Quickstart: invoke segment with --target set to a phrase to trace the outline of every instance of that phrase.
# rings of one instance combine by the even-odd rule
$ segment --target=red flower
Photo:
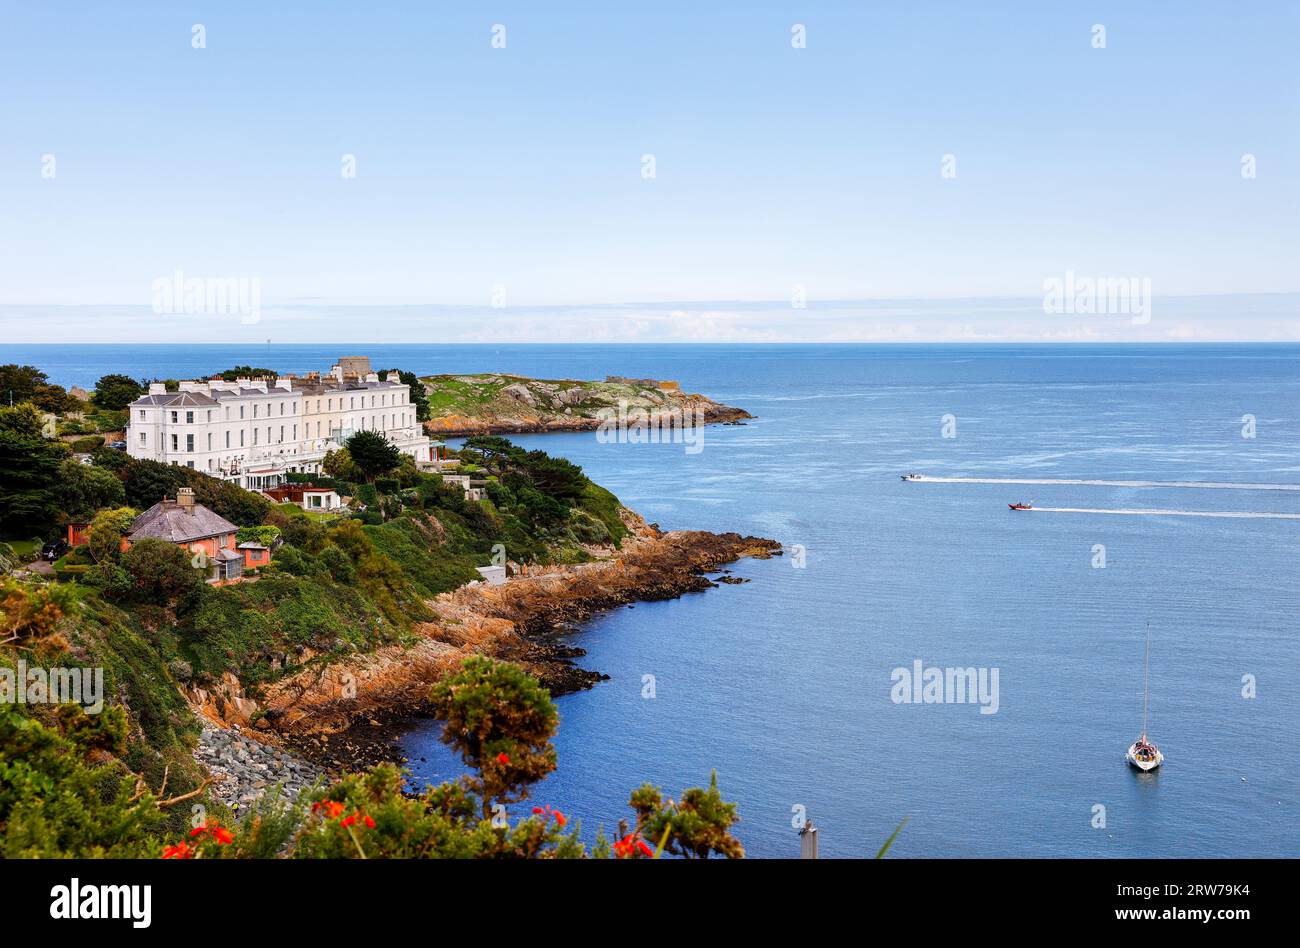
[[[372,817],[368,815],[364,815],[364,822],[368,828],[374,828],[376,824]]]
[[[632,858],[638,852],[647,857],[653,856],[654,851],[644,840],[639,833],[630,834],[615,842],[614,847],[615,855],[619,858]]]
[[[191,830],[190,836],[195,837],[204,835],[208,835],[220,845],[227,845],[233,843],[233,836],[230,831],[211,821]]]
[[[161,858],[166,859],[190,859],[194,858],[194,850],[190,847],[188,843],[182,842],[180,844],[165,847]]]
[[[542,807],[534,807],[531,812],[535,815],[539,815],[545,812]]]
[[[560,811],[556,810],[551,812],[555,818],[557,825],[562,828],[567,824],[567,818]]]
[[[318,812],[323,809],[328,818],[335,818],[342,814],[345,808],[342,803],[335,801],[319,801],[312,804],[312,813]]]
[[[496,761],[500,764],[504,766],[510,764],[510,757],[504,752],[500,752],[496,757]]]
[[[646,856],[653,856],[654,850],[647,846],[641,836],[640,832],[631,832],[614,844],[614,854],[622,860],[628,860],[636,855],[638,850]]]
[[[356,822],[357,818],[356,813],[341,820],[341,826],[346,827],[350,827]]]

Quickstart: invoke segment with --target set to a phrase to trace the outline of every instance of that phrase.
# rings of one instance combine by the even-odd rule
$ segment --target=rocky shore
[[[301,756],[252,738],[244,734],[238,725],[222,728],[205,723],[194,756],[216,779],[209,792],[221,802],[241,810],[250,806],[266,792],[277,784],[281,785],[285,799],[291,800],[304,790],[311,787],[323,773],[322,769]]]
[[[604,558],[574,566],[522,567],[505,585],[468,585],[429,601],[436,617],[418,627],[420,639],[411,646],[389,646],[327,665],[313,664],[264,688],[254,697],[243,692],[232,675],[207,689],[190,688],[189,699],[208,718],[225,726],[224,737],[205,737],[204,764],[229,750],[236,762],[226,767],[238,800],[275,782],[280,752],[273,747],[262,753],[251,734],[287,744],[322,768],[342,772],[386,760],[401,762],[396,737],[412,720],[428,714],[427,698],[431,684],[455,668],[469,654],[484,654],[520,664],[558,696],[591,687],[609,676],[576,663],[586,652],[578,646],[557,642],[599,611],[637,602],[671,599],[736,581],[722,567],[743,557],[767,558],[782,552],[777,542],[756,537],[695,531],[663,532],[629,511],[622,514],[632,532],[619,548],[592,550]],[[300,765],[288,774],[309,774]]]
[[[629,511],[625,516],[634,533],[606,559],[575,566],[535,567],[499,586],[474,585],[446,593],[431,602],[436,618],[420,627],[421,641],[409,649],[387,649],[278,682],[264,693],[260,703],[271,726],[305,754],[322,763],[344,769],[383,760],[399,760],[395,737],[414,719],[426,714],[429,686],[470,654],[484,654],[518,663],[540,679],[556,696],[591,687],[608,676],[576,664],[585,651],[555,639],[572,632],[596,612],[640,601],[664,600],[718,586],[708,575],[743,557],[767,558],[781,553],[779,543],[762,538],[695,531],[662,532]]]

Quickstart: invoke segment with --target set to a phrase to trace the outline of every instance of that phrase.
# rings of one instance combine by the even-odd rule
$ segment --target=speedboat
[[[922,475],[918,473],[908,473],[908,474],[900,476],[903,481],[918,481],[922,479]]]
[[[1023,503],[1007,504],[1011,510],[1032,510],[1032,504],[1021,502]]]

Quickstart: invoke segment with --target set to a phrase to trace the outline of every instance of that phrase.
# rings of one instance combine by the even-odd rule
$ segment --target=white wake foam
[[[1300,491],[1300,484],[1241,483],[1225,482],[1076,479],[1061,479],[938,477],[922,475],[916,482],[991,484],[1101,486],[1140,488],[1184,488],[1246,490]]]
[[[1164,509],[1108,509],[1040,507],[1036,506],[1026,512],[1046,512],[1092,514],[1205,517],[1223,518],[1300,520],[1300,513],[1251,512],[1233,511],[1199,511]]]

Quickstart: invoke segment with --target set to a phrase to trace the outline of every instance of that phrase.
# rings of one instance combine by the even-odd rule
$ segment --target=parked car
[[[43,547],[41,552],[41,556],[44,560],[52,562],[67,554],[71,549],[70,545],[63,538],[46,543]]]
[[[113,441],[108,443],[109,448],[117,450],[127,450],[127,443],[124,441],[118,440],[120,441]]]

